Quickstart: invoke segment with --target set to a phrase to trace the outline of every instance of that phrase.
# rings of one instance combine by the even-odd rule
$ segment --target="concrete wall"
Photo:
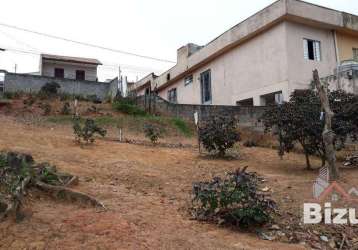
[[[339,60],[341,61],[346,60],[353,59],[353,48],[358,48],[358,36],[353,36],[348,34],[338,33],[337,31],[337,44],[339,55]]]
[[[140,96],[135,99],[136,103],[144,109],[153,113],[158,113],[163,115],[167,115],[177,117],[191,121],[194,121],[194,113],[198,111],[199,119],[201,120],[205,120],[213,116],[219,115],[223,115],[234,116],[239,119],[240,125],[253,128],[262,131],[263,129],[263,125],[261,121],[261,117],[266,109],[267,108],[262,106],[250,107],[231,106],[223,105],[200,105],[180,104],[176,104],[170,103],[160,97],[152,95],[148,95],[146,96]]]
[[[14,92],[21,91],[29,93],[36,92],[40,90],[42,86],[49,82],[53,81],[59,84],[62,87],[58,90],[61,92],[76,95],[81,95],[85,97],[91,95],[95,95],[103,100],[108,97],[111,97],[115,95],[114,91],[116,91],[115,86],[118,86],[118,80],[117,78],[109,82],[78,81],[69,79],[61,79],[50,77],[41,76],[25,74],[19,74],[5,72],[5,92]]]
[[[216,105],[235,105],[237,101],[253,98],[254,105],[265,105],[264,101],[261,96],[271,93],[282,91],[284,100],[288,100],[289,96],[294,89],[307,88],[312,78],[312,70],[317,68],[322,76],[332,75],[336,66],[334,40],[332,32],[328,30],[311,27],[303,24],[289,22],[285,21],[278,24],[265,32],[238,46],[204,66],[193,72],[193,83],[186,86],[184,84],[184,78],[179,79],[173,84],[160,91],[159,94],[162,98],[167,99],[167,92],[173,88],[177,88],[178,103],[195,104],[201,104],[200,79],[200,73],[210,69],[212,81],[212,103]],[[303,46],[303,39],[306,38],[321,41],[321,61],[316,61],[304,59]]]
[[[76,70],[81,70],[85,71],[85,80],[88,81],[97,81],[97,65],[85,64],[81,64],[64,62],[50,61],[46,60],[42,60],[42,67],[41,71],[43,76],[55,77],[54,76],[54,72],[55,68],[63,68],[64,70],[64,78],[71,79],[76,79]]]
[[[273,27],[268,31],[237,47],[222,55],[203,67],[193,72],[193,83],[184,87],[184,78],[177,81],[172,85],[159,92],[160,97],[167,99],[167,91],[175,87],[177,88],[178,103],[197,104],[201,104],[200,83],[200,73],[210,69],[212,82],[212,103],[216,105],[236,105],[237,101],[249,98],[263,94],[269,91],[268,93],[281,89],[287,85],[287,66],[285,24],[284,22]]]
[[[290,93],[297,89],[301,89],[308,88],[312,78],[312,71],[316,68],[321,76],[327,76],[333,74],[334,70],[337,66],[333,31],[319,28],[297,23],[287,22],[286,25],[287,53],[288,69],[289,91]],[[304,59],[303,51],[303,38],[320,41],[321,45],[321,59],[320,61]]]

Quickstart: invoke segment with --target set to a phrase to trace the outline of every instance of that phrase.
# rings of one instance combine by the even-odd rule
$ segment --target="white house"
[[[97,74],[97,69],[98,65],[101,65],[101,62],[96,59],[75,57],[61,56],[57,55],[41,54],[40,61],[40,75],[45,76],[60,78],[73,79],[79,80],[94,81],[98,81]]]
[[[312,70],[317,68],[321,76],[333,75],[337,68],[343,61],[358,57],[358,16],[297,0],[279,0],[236,25],[205,45],[201,46],[190,43],[178,49],[176,65],[159,76],[151,74],[136,82],[134,90],[139,96],[155,90],[162,98],[174,103],[191,104],[240,105],[265,105],[277,101],[288,100],[291,93],[296,89],[308,88],[312,77]]]

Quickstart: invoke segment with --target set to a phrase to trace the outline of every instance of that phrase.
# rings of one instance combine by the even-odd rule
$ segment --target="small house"
[[[102,65],[101,62],[96,59],[75,57],[64,56],[44,54],[41,54],[40,61],[40,75],[44,76],[60,78],[79,80],[92,81],[98,81],[97,74],[97,69],[98,65]]]

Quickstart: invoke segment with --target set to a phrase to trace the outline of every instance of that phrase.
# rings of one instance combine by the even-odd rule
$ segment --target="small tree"
[[[103,137],[106,135],[107,131],[104,129],[100,127],[95,124],[94,120],[90,119],[86,119],[84,126],[81,126],[80,119],[79,117],[75,117],[73,123],[73,127],[75,136],[75,140],[81,144],[81,140],[85,141],[88,145],[88,143],[92,143],[95,141],[94,134],[98,134]]]
[[[270,107],[263,115],[263,120],[266,131],[273,130],[277,135],[280,146],[279,151],[280,156],[293,150],[295,144],[298,143],[301,145],[305,155],[307,168],[311,169],[309,155],[318,155],[322,161],[323,166],[326,160],[325,153],[325,147],[322,136],[324,125],[324,114],[321,110],[320,100],[316,93],[312,90],[295,90],[292,94],[289,102],[286,102],[281,105],[275,105]],[[354,111],[352,112],[350,108],[355,97],[342,91],[329,92],[329,98],[332,109],[335,113],[333,120],[332,127],[337,135],[334,142],[337,149],[343,148],[345,140],[350,136],[354,137],[357,133],[357,125],[354,124]]]
[[[154,124],[145,124],[144,127],[144,132],[146,137],[150,139],[150,141],[154,144],[156,144],[158,140],[162,135],[162,129],[158,126]]]
[[[199,139],[200,141],[208,152],[216,152],[220,156],[224,156],[227,149],[232,148],[236,142],[240,141],[240,135],[237,129],[237,124],[236,120],[232,117],[226,116],[216,116],[208,119],[206,122],[202,123],[198,130],[199,134]]]

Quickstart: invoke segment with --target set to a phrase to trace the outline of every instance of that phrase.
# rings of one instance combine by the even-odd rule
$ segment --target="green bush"
[[[94,104],[98,104],[102,103],[101,99],[96,95],[87,95],[86,98],[87,100],[94,103]]]
[[[227,173],[225,178],[215,177],[210,181],[193,183],[193,188],[192,213],[195,219],[236,226],[237,227],[245,227],[262,225],[270,221],[275,210],[276,205],[274,201],[268,198],[258,190],[258,181],[259,179],[255,173],[247,173],[245,167],[242,171],[238,170],[232,173]]]
[[[60,113],[62,114],[60,115],[69,115],[71,112],[70,104],[69,102],[65,102],[62,108]]]
[[[7,99],[14,99],[14,93],[10,92],[5,92],[4,94],[4,98]]]
[[[58,92],[58,88],[59,90],[61,87],[58,83],[51,81],[53,82],[49,82],[42,86],[38,94],[39,98],[44,99],[49,98],[53,98],[51,97],[57,96]]]
[[[232,117],[224,116],[216,116],[212,117],[202,124],[199,129],[199,140],[204,146],[207,151],[212,152],[212,151],[218,153],[219,156],[224,156],[227,149],[232,148],[236,142],[240,141],[240,134],[237,130],[237,124],[236,120]]]
[[[5,92],[4,94],[4,98],[7,99],[16,99],[20,98],[23,94],[23,92],[19,91],[15,91],[17,92]]]
[[[131,115],[139,115],[143,116],[147,114],[146,113],[143,109],[140,108],[132,102],[127,100],[119,100],[114,102],[113,102],[112,106],[114,110],[119,111],[126,114]]]
[[[104,129],[100,127],[95,124],[95,121],[91,119],[86,119],[85,123],[82,127],[81,125],[81,118],[78,117],[73,119],[73,127],[75,136],[75,140],[80,143],[81,143],[82,140],[86,142],[88,145],[88,143],[92,143],[95,141],[94,134],[98,134],[103,137],[106,135],[107,131]]]

